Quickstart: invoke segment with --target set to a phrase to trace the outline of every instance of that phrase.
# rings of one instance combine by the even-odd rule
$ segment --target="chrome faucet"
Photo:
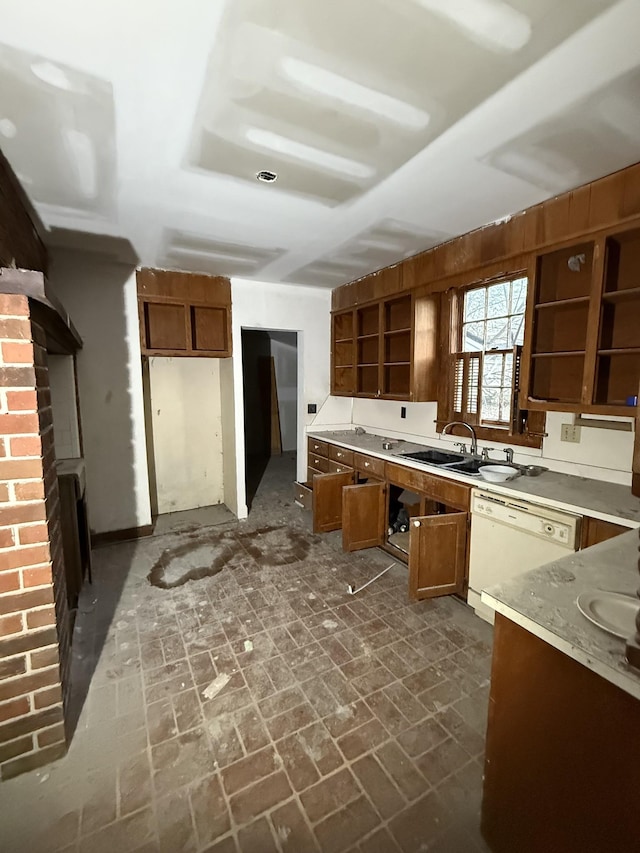
[[[477,456],[477,439],[476,434],[474,429],[471,425],[466,422],[461,422],[457,421],[448,423],[444,426],[441,432],[442,435],[447,435],[449,427],[452,427],[458,425],[462,426],[466,428],[470,431],[472,439],[471,440],[471,449],[470,451],[472,455]]]

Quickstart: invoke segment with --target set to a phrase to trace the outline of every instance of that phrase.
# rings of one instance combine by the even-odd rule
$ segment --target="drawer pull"
[[[337,458],[342,458],[343,455],[342,452],[337,452],[336,454]]]
[[[368,462],[366,462],[364,463],[365,467],[370,467],[370,463]]]
[[[317,467],[319,463],[319,462],[318,458],[314,459],[314,463]]]
[[[315,444],[317,445],[314,445],[314,448],[316,451],[319,450],[319,445]]]

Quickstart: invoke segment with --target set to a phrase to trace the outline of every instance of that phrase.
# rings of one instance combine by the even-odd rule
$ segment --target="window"
[[[461,352],[466,353],[479,353],[479,357],[462,360],[470,365],[467,378],[467,385],[470,401],[477,407],[476,396],[480,396],[479,423],[490,425],[507,425],[511,423],[514,392],[514,359],[524,340],[524,321],[527,293],[527,278],[520,277],[515,279],[467,290],[464,294],[462,309],[461,340]],[[454,394],[458,403],[461,391],[461,368],[456,364],[457,371]]]

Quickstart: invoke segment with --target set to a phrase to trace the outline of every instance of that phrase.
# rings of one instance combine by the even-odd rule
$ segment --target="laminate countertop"
[[[482,602],[633,696],[640,699],[640,671],[629,666],[625,659],[625,640],[613,636],[591,623],[579,610],[576,601],[582,593],[601,590],[635,596],[640,580],[638,572],[639,540],[638,530],[634,530],[528,572],[516,579],[490,587],[481,593]]]
[[[333,443],[349,449],[419,470],[478,487],[488,492],[518,499],[525,499],[539,505],[588,516],[631,528],[640,526],[640,499],[633,496],[629,487],[618,484],[549,471],[537,477],[522,476],[506,483],[498,484],[485,482],[479,475],[462,474],[439,466],[422,464],[402,457],[402,454],[431,448],[448,451],[448,447],[393,440],[396,445],[391,451],[382,449],[383,436],[370,433],[357,434],[352,430],[333,431],[309,431],[308,436]]]

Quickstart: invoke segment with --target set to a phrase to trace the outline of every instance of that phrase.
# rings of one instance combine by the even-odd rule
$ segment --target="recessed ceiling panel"
[[[167,230],[165,234],[164,249],[158,260],[159,266],[215,275],[230,276],[245,276],[257,274],[263,266],[279,257],[283,251],[278,249],[263,249],[247,244],[215,240],[203,235],[194,234],[177,230]]]
[[[187,158],[189,167],[252,181],[262,168],[279,173],[277,189],[333,205],[347,202],[372,188],[415,155],[452,124],[606,8],[615,0],[567,0],[561,4],[553,0],[467,0],[445,4],[432,0],[352,0],[348,3],[319,3],[315,0],[234,0],[228,3],[210,58]]]
[[[35,54],[0,44],[0,145],[31,199],[39,210],[46,209],[49,221],[58,214],[65,218],[107,217],[113,214],[116,204],[116,160],[114,107],[112,87],[108,82]]]
[[[365,275],[372,271],[391,265],[450,239],[452,235],[437,231],[427,231],[415,228],[411,224],[392,219],[386,219],[364,231],[348,242],[341,245],[329,256],[324,257],[291,273],[285,280],[329,287],[335,287]]]
[[[640,160],[640,69],[620,78],[547,121],[510,141],[486,157],[484,161],[495,168],[526,181],[548,193],[558,194]]]

